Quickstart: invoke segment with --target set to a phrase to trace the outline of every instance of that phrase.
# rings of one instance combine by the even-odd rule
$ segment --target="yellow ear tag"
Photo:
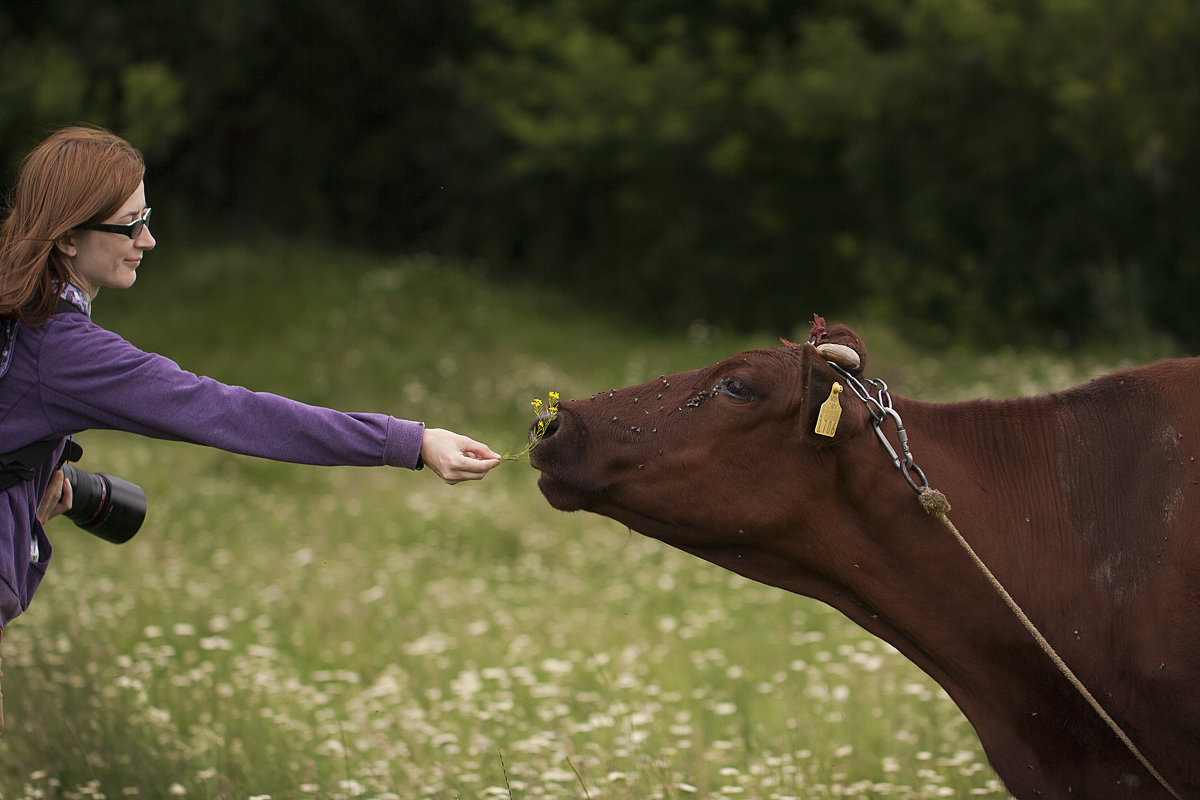
[[[834,381],[828,399],[821,405],[815,429],[817,434],[829,437],[834,437],[840,418],[841,412],[839,395],[844,390],[840,383]]]

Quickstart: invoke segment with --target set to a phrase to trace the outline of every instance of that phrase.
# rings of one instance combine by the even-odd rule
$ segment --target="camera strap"
[[[0,454],[0,492],[22,482],[32,480],[36,475],[37,468],[46,461],[63,441],[64,436],[51,436],[10,452]],[[15,342],[17,327],[14,321],[5,320],[0,327],[0,354],[3,358],[2,367],[7,368]],[[56,306],[55,313],[85,313],[80,307],[65,298],[60,298]],[[0,378],[5,370],[0,369]]]
[[[32,443],[9,453],[0,454],[0,492],[16,484],[33,479],[36,475],[37,468],[50,457],[63,440],[62,436],[53,436]]]

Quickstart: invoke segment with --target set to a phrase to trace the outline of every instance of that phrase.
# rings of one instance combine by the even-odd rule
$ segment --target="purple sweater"
[[[348,414],[234,386],[186,372],[166,357],[141,351],[117,335],[98,326],[83,314],[61,313],[36,328],[18,324],[8,370],[0,379],[0,452],[8,452],[50,436],[64,436],[88,429],[116,429],[156,438],[192,442],[242,454],[305,464],[418,467],[424,424],[378,414]],[[35,514],[58,454],[40,467],[36,479],[17,484],[0,493],[0,628],[26,609],[44,574],[52,549]],[[36,564],[30,557],[35,550],[40,555]]]

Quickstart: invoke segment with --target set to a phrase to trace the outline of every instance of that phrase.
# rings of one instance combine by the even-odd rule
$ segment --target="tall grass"
[[[152,507],[143,531],[127,545],[111,546],[58,519],[52,525],[55,560],[31,610],[3,632],[6,727],[0,747],[0,798],[646,798],[1005,797],[966,721],[937,686],[892,650],[817,602],[746,581],[595,516],[556,513],[541,500],[527,464],[505,464],[482,483],[447,487],[427,473],[274,464],[185,445],[96,432],[83,435],[86,467],[122,475],[145,486]],[[548,290],[499,286],[431,258],[382,259],[312,247],[260,242],[187,254],[153,253],[134,291],[101,293],[96,317],[144,348],[163,352],[195,372],[348,410],[379,410],[468,433],[501,450],[522,445],[532,399],[553,388],[567,398],[704,364],[803,330],[731,337],[702,325],[668,335],[575,308]],[[869,344],[879,343],[871,372],[888,377],[899,394],[1009,393],[1064,385],[1101,367],[1013,353],[982,363],[957,353],[953,369],[892,334],[862,326]]]

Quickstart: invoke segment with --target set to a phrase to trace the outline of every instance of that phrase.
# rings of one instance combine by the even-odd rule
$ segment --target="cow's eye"
[[[738,401],[749,401],[754,399],[755,395],[753,390],[745,380],[738,376],[734,375],[722,379],[714,388],[714,394],[724,395]]]

